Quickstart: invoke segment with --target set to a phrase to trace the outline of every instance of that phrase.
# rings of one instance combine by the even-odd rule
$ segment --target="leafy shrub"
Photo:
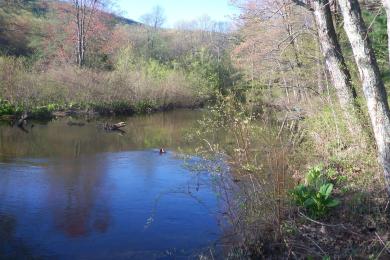
[[[149,113],[153,111],[153,109],[157,106],[153,102],[148,100],[143,100],[145,101],[141,101],[137,103],[136,102],[135,109],[136,113],[140,113],[138,114],[145,113]]]
[[[39,119],[48,119],[52,117],[52,111],[54,111],[54,109],[53,105],[51,103],[50,107],[46,106],[44,106],[36,107],[31,110],[31,117]],[[52,108],[53,110],[51,110]]]
[[[317,166],[310,169],[306,175],[305,184],[298,185],[292,190],[290,192],[291,195],[296,204],[305,208],[308,214],[312,217],[316,218],[320,218],[324,216],[333,208],[339,205],[339,200],[335,199],[331,196],[333,188],[333,184],[328,181],[322,167]]]
[[[15,107],[8,102],[8,101],[0,99],[0,115],[11,115],[15,113]]]

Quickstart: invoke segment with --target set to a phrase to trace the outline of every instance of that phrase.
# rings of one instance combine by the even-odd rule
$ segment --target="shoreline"
[[[48,121],[56,118],[60,118],[72,116],[81,117],[94,117],[117,116],[126,116],[130,117],[140,115],[145,115],[152,114],[160,112],[165,112],[182,109],[197,109],[204,108],[208,102],[203,102],[198,104],[186,106],[185,105],[169,104],[164,106],[154,107],[149,106],[141,108],[142,109],[130,105],[119,108],[121,109],[116,109],[109,106],[103,106],[88,108],[75,107],[56,109],[51,110],[49,106],[45,106],[37,107],[22,112],[21,110],[14,113],[0,115],[0,121],[10,121],[19,120],[23,114],[27,114],[29,120],[39,120]]]

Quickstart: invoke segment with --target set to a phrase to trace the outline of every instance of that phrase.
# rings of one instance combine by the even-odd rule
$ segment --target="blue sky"
[[[162,6],[167,17],[167,21],[164,27],[171,27],[178,21],[186,20],[187,21],[192,20],[204,15],[210,16],[213,20],[220,21],[225,21],[229,20],[229,17],[238,11],[229,4],[229,0],[116,0],[118,7],[125,17],[138,21],[143,14],[150,12],[153,7],[157,5]]]

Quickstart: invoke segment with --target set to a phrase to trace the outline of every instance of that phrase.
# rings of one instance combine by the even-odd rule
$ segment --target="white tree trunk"
[[[360,110],[355,102],[356,96],[356,91],[353,87],[351,81],[351,77],[347,67],[338,42],[336,32],[334,27],[331,12],[329,0],[314,0],[313,3],[314,17],[317,27],[320,46],[325,60],[326,66],[331,78],[334,87],[347,124],[351,133],[358,138],[363,137],[363,129],[359,121],[358,111]]]
[[[75,10],[75,20],[77,28],[76,34],[77,38],[76,49],[76,60],[77,64],[81,67],[85,64],[85,55],[87,47],[87,35],[92,25],[93,21],[92,21],[96,11],[97,11],[98,5],[101,1],[95,0],[73,0],[73,6]]]
[[[362,83],[364,95],[366,99],[369,114],[377,146],[379,161],[383,168],[387,191],[390,196],[390,115],[387,95],[380,73],[373,50],[369,41],[367,34],[367,30],[363,21],[359,4],[357,0],[339,0],[339,4],[344,21],[344,28],[351,44],[354,56],[359,72],[360,79]]]

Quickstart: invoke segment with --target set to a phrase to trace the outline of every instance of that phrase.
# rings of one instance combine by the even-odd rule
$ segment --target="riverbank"
[[[26,115],[29,119],[40,120],[50,120],[54,118],[58,118],[70,116],[88,117],[111,116],[129,116],[151,114],[153,113],[170,111],[178,109],[198,109],[203,107],[207,103],[206,101],[188,105],[178,104],[173,103],[161,106],[156,106],[147,102],[142,102],[135,105],[126,102],[106,104],[99,104],[97,105],[91,104],[87,106],[79,105],[66,105],[64,106],[53,104],[45,106],[33,107],[28,110],[18,107],[12,106],[9,102],[0,100],[0,120],[18,120],[22,115]]]
[[[182,69],[173,69],[155,62],[147,62],[135,68],[110,71],[96,70],[89,68],[80,68],[70,65],[61,68],[55,66],[41,72],[37,64],[30,68],[25,62],[22,58],[0,57],[0,88],[1,92],[0,101],[0,117],[18,117],[24,113],[28,113],[29,117],[36,119],[48,119],[57,116],[80,114],[91,115],[129,115],[150,113],[158,111],[165,111],[177,108],[191,108],[202,107],[208,100],[212,99],[214,91],[207,81],[202,81],[198,76],[187,74]]]
[[[210,110],[191,136],[191,141],[200,144],[196,154],[218,162],[222,155],[228,161],[234,174],[234,181],[239,188],[235,188],[233,198],[229,198],[229,209],[227,215],[234,228],[234,233],[242,239],[233,245],[231,255],[237,258],[249,258],[253,259],[274,257],[299,259],[308,257],[329,259],[354,257],[363,258],[387,257],[389,253],[389,213],[388,198],[383,185],[383,179],[375,155],[375,147],[361,145],[348,130],[346,123],[340,120],[342,113],[338,107],[328,103],[318,106],[318,102],[295,102],[294,106],[301,109],[295,109],[306,116],[292,116],[296,111],[275,109],[266,104],[256,104],[256,112],[249,106],[236,101],[231,97],[224,97]],[[229,192],[233,189],[224,185],[222,195]],[[220,130],[231,139],[220,138]],[[218,168],[215,174],[225,174]]]

